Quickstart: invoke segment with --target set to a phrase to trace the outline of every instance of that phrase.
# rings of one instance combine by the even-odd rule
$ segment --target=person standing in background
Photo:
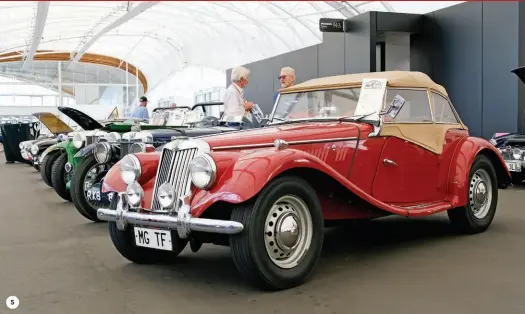
[[[224,112],[223,116],[244,116],[251,120],[251,116],[250,112],[253,107],[253,102],[248,102],[244,97],[244,89],[248,84],[248,79],[250,72],[247,68],[243,67],[238,67],[231,70],[231,83],[226,90],[224,96],[223,100],[224,106]]]
[[[279,80],[281,85],[281,89],[277,90],[277,91],[274,96],[274,105],[276,101],[280,90],[286,88],[293,86],[295,82],[295,71],[293,68],[289,67],[283,67],[280,72],[280,74],[278,77]]]
[[[132,118],[140,118],[144,119],[149,120],[149,112],[147,108],[148,101],[146,97],[145,96],[141,96],[143,97],[140,97],[140,101],[139,105],[135,107],[132,113]]]

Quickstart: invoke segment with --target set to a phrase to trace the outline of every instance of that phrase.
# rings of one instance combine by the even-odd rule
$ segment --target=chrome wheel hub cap
[[[302,200],[295,196],[288,195],[281,198],[272,206],[265,221],[264,236],[265,247],[270,258],[274,264],[281,268],[291,268],[297,266],[308,251],[312,240],[313,226],[311,216],[307,206]]]
[[[478,169],[473,176],[470,182],[469,189],[469,203],[470,207],[473,212],[475,217],[481,219],[485,217],[490,209],[492,198],[492,184],[491,179],[489,175],[486,170],[482,169]]]

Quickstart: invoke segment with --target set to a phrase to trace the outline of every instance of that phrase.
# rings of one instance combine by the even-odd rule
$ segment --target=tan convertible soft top
[[[427,75],[421,72],[401,71],[387,71],[383,72],[377,72],[349,74],[312,79],[307,81],[282,90],[280,92],[281,94],[297,92],[333,88],[356,87],[361,85],[364,78],[377,79],[383,78],[388,80],[387,85],[391,87],[424,88],[428,88],[439,92],[448,97],[446,90],[443,86],[437,84]]]
[[[421,72],[399,71],[388,71],[384,72],[374,72],[368,73],[350,74],[313,79],[279,91],[281,94],[310,91],[352,87],[361,87],[363,79],[388,79],[387,86],[391,87],[410,88],[418,88],[434,90],[440,93],[448,98],[448,93],[444,87],[436,83],[427,75]],[[451,129],[468,129],[457,115],[458,122],[449,124],[440,123],[396,122],[383,123],[379,135],[382,136],[392,136],[400,138],[413,143],[430,151],[436,154],[442,154],[446,133]],[[430,106],[435,107],[433,101]],[[451,110],[455,111],[453,104]]]

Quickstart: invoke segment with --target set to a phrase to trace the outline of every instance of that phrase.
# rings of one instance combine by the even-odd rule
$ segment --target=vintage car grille
[[[133,142],[121,142],[120,147],[120,157],[122,158],[128,154],[130,154],[129,153],[131,149],[132,144],[133,146]]]
[[[100,137],[99,136],[89,135],[90,136],[86,136],[86,146],[91,144],[96,143],[98,142]]]
[[[153,196],[152,207],[152,211],[163,211],[158,201],[157,196],[158,188],[164,183],[169,182],[175,189],[175,197],[177,198],[188,193],[191,188],[191,184],[189,172],[189,165],[192,159],[196,156],[198,149],[196,148],[192,148],[180,150],[173,150],[164,148],[162,153],[159,164]]]

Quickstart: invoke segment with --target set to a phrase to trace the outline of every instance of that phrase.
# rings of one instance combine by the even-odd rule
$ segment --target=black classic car
[[[152,118],[157,124],[161,121],[158,129],[152,129],[152,126],[139,126],[131,131],[123,134],[120,138],[110,137],[102,138],[99,142],[85,147],[77,153],[83,157],[72,177],[70,188],[73,202],[79,213],[88,219],[96,222],[100,221],[97,216],[96,209],[103,207],[109,207],[111,194],[101,192],[104,176],[113,165],[129,153],[150,152],[161,149],[163,145],[179,137],[197,137],[255,127],[263,126],[267,120],[254,119],[252,122],[244,117],[222,117],[223,102],[215,102],[211,103],[200,103],[195,105],[189,110],[179,108],[164,108],[156,112],[166,116],[160,119]]]
[[[512,176],[512,180],[513,184],[521,184],[525,179],[525,134],[519,133],[495,133],[490,140],[491,143],[496,146],[502,155],[507,166]],[[510,71],[513,73],[525,84],[525,66]]]

